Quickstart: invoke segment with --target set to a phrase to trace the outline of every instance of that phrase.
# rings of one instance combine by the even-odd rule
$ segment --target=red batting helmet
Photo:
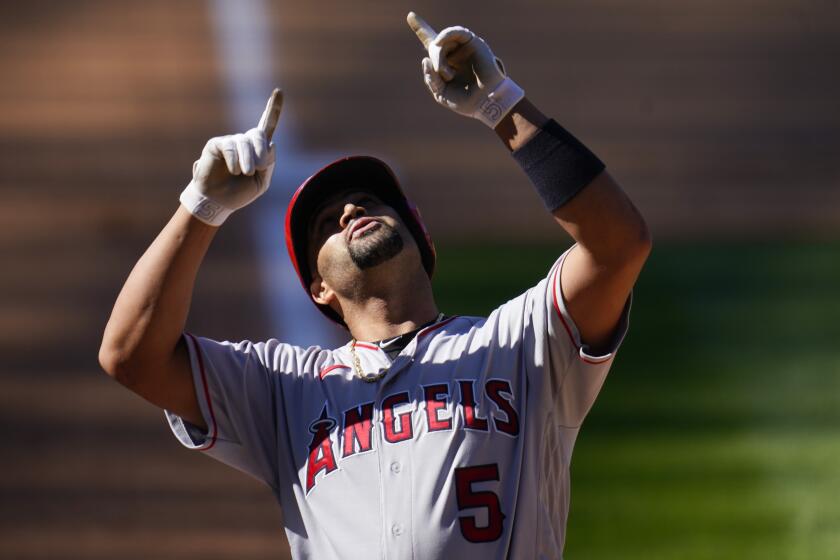
[[[433,273],[436,257],[435,248],[417,209],[405,196],[394,173],[387,164],[376,158],[368,156],[351,156],[342,158],[326,166],[303,182],[292,197],[286,212],[286,242],[289,255],[305,291],[309,294],[313,275],[310,269],[308,227],[314,211],[326,197],[342,190],[352,189],[373,194],[396,211],[412,235],[419,249],[423,266],[430,278]],[[346,327],[339,314],[328,306],[315,304],[330,319]]]

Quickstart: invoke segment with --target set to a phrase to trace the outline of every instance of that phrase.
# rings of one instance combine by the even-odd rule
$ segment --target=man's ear
[[[335,293],[320,276],[316,274],[313,279],[310,285],[310,292],[311,296],[316,303],[329,306],[335,299]]]

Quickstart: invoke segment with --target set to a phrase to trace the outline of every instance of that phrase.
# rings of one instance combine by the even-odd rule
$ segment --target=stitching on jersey
[[[206,401],[212,424],[212,429],[209,435],[210,439],[210,443],[203,447],[198,448],[202,451],[208,451],[215,445],[217,436],[217,425],[213,408],[212,401],[210,397],[208,385],[200,346],[194,336],[189,333],[185,333],[192,342],[199,366],[200,373],[204,392],[205,401]]]

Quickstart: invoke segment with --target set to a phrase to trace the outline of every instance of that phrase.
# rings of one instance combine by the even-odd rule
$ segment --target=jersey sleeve
[[[629,315],[632,296],[628,298],[611,340],[604,352],[595,352],[582,341],[577,327],[569,313],[562,292],[560,281],[562,267],[572,247],[559,257],[545,278],[521,296],[508,302],[498,309],[500,324],[508,325],[506,335],[512,344],[522,348],[530,381],[550,392],[554,418],[565,428],[578,428],[596,399],[629,326]]]
[[[165,411],[166,418],[175,436],[185,447],[201,451],[274,487],[277,483],[277,404],[280,385],[275,368],[289,350],[279,344],[243,342],[221,342],[184,333],[184,337],[189,353],[196,396],[207,427],[206,432],[170,411]]]

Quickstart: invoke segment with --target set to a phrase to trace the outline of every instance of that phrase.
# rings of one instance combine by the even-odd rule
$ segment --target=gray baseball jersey
[[[175,435],[188,448],[197,449],[268,484],[281,506],[292,553],[295,558],[561,558],[569,503],[569,465],[578,429],[597,395],[628,326],[629,299],[609,353],[592,356],[582,342],[560,294],[559,272],[566,253],[556,262],[546,278],[520,296],[500,306],[486,318],[455,316],[424,328],[393,361],[376,345],[357,343],[356,350],[364,374],[387,372],[381,380],[368,384],[356,376],[349,344],[333,350],[295,347],[277,341],[228,343],[186,335],[198,400],[208,428],[206,434],[168,411],[167,416]]]

